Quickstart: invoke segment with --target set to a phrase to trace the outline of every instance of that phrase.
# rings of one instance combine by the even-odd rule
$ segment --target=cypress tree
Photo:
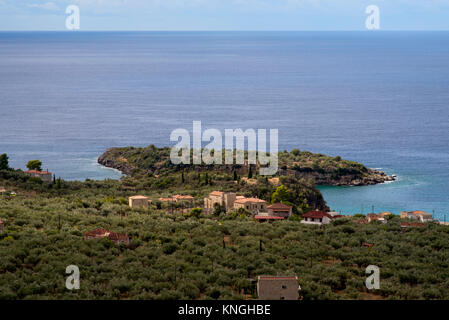
[[[8,170],[9,168],[9,158],[6,153],[0,155],[0,170]]]

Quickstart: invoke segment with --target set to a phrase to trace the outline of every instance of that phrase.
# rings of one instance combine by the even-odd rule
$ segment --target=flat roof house
[[[291,216],[292,214],[292,207],[288,205],[281,203],[275,203],[266,207],[269,215],[274,216],[282,217],[287,218]]]
[[[48,171],[28,170],[29,171],[25,171],[25,173],[33,177],[37,177],[46,182],[51,182],[52,180],[52,173]]]
[[[301,223],[308,224],[313,224],[317,225],[328,224],[334,217],[332,217],[329,213],[322,211],[314,210],[316,211],[309,211],[309,212],[302,215],[303,220],[301,220]]]
[[[148,197],[140,195],[135,195],[137,196],[133,196],[129,197],[129,205],[131,208],[142,207],[148,207],[149,201]]]
[[[299,300],[299,291],[300,289],[297,276],[276,276],[264,275],[262,276],[258,276],[257,287],[257,292],[259,300]]]

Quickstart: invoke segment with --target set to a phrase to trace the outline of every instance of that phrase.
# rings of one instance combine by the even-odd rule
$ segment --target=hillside
[[[43,183],[17,172],[0,172],[0,184],[18,193],[16,197],[0,196],[0,219],[4,221],[5,230],[0,235],[0,299],[252,299],[257,298],[254,280],[260,274],[297,274],[300,281],[302,300],[345,299],[449,299],[449,293],[447,284],[449,248],[448,227],[429,223],[424,227],[401,230],[398,216],[392,217],[386,225],[375,223],[360,225],[355,223],[355,218],[338,219],[324,228],[306,225],[291,219],[270,224],[256,222],[252,217],[231,215],[189,217],[177,210],[173,211],[157,207],[154,203],[148,208],[130,209],[125,195],[134,194],[119,181],[110,180],[100,181]],[[103,228],[121,233],[127,232],[131,238],[130,245],[117,245],[106,239],[84,240],[84,233],[97,228]],[[381,270],[380,289],[367,292],[365,285],[365,267],[376,264]],[[65,269],[69,264],[80,267],[81,281],[80,290],[69,291],[65,287],[66,278]],[[153,195],[148,187],[144,194]]]

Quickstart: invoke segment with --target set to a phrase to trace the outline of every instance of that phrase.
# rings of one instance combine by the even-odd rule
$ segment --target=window
[[[286,289],[286,285],[282,285],[282,289]]]

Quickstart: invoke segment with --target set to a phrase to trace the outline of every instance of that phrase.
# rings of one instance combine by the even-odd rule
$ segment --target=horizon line
[[[287,30],[289,29],[281,30],[224,30],[203,30],[199,29],[185,30],[117,30],[101,29],[97,30],[95,29],[77,30],[55,29],[29,30],[12,30],[0,29],[0,32],[65,32],[69,33],[92,32],[364,32],[368,33],[391,32],[448,32],[449,29],[381,29],[377,30],[359,29],[352,29],[332,30],[328,29],[304,30]]]

